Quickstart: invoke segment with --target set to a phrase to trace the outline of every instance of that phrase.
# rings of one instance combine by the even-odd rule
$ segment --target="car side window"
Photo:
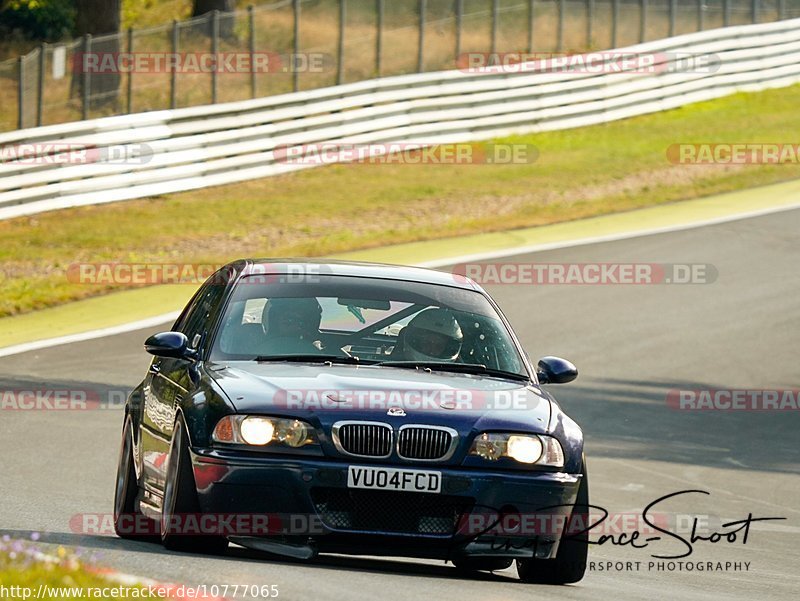
[[[195,348],[199,345],[205,332],[209,318],[224,297],[226,285],[219,272],[203,286],[194,299],[190,308],[180,320],[176,326],[176,330],[186,334],[190,347]]]

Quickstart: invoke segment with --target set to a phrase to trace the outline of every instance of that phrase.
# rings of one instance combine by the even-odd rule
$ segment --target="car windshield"
[[[244,277],[238,284],[228,304],[210,356],[213,361],[251,360],[266,361],[274,360],[344,358],[348,362],[430,366],[434,369],[468,371],[464,366],[473,366],[475,373],[497,371],[527,376],[527,371],[508,330],[486,297],[478,292],[461,288],[417,282],[330,275],[310,275],[293,277],[290,281],[265,281],[262,275]]]

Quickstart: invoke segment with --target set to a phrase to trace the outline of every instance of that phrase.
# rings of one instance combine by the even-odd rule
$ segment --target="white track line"
[[[110,327],[93,330],[85,332],[18,344],[0,349],[0,358],[25,352],[78,342],[134,331],[155,326],[175,320],[180,312],[176,311],[148,318]]]
[[[687,230],[710,226],[783,212],[800,209],[800,202],[794,204],[752,211],[677,225],[646,229],[566,241],[508,248],[417,263],[416,266],[434,268],[468,262],[528,254],[550,250],[602,243]],[[164,324],[177,318],[180,312],[173,312],[116,326],[48,339],[31,342],[0,348],[0,357],[6,356],[124,333]]]

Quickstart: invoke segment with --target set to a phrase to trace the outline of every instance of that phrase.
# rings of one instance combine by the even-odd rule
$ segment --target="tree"
[[[96,37],[120,32],[121,0],[73,0],[76,12],[75,19],[75,36],[82,36],[89,34]],[[90,105],[93,108],[117,102],[120,80],[120,72],[114,71],[101,73],[89,73]],[[115,36],[105,40],[91,41],[90,53],[111,54],[116,57],[120,50],[120,36]],[[83,74],[87,61],[82,61],[73,72],[71,91],[73,96],[83,96]],[[86,52],[85,48],[79,52]]]
[[[202,16],[215,10],[220,11],[220,13],[233,13],[235,9],[235,0],[194,0],[192,15],[194,17]],[[223,15],[219,22],[219,32],[222,37],[228,38],[232,38],[234,34],[234,19],[232,14],[230,15]]]
[[[39,40],[53,42],[69,36],[73,29],[74,19],[74,8],[71,0],[0,0],[0,38],[13,39],[21,38],[31,40]]]
[[[200,16],[205,14],[214,10],[218,10],[222,12],[232,12],[235,8],[235,4],[234,0],[194,0],[192,16]]]
[[[86,34],[99,35],[119,32],[121,15],[121,0],[73,0],[76,11],[75,24],[75,32],[78,36]]]

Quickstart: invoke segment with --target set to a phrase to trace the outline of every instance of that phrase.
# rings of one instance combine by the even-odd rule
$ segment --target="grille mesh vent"
[[[334,530],[378,532],[434,536],[452,536],[464,514],[472,508],[474,500],[469,498],[444,495],[407,492],[352,490],[333,488],[312,488],[311,495],[316,509],[325,525]]]
[[[401,457],[408,459],[435,460],[444,458],[450,450],[453,440],[453,436],[449,431],[436,428],[409,427],[401,430],[399,437],[398,452]]]
[[[339,429],[338,435],[341,446],[346,452],[355,455],[367,457],[385,457],[391,454],[392,440],[392,430],[388,425],[374,424],[344,424]]]

